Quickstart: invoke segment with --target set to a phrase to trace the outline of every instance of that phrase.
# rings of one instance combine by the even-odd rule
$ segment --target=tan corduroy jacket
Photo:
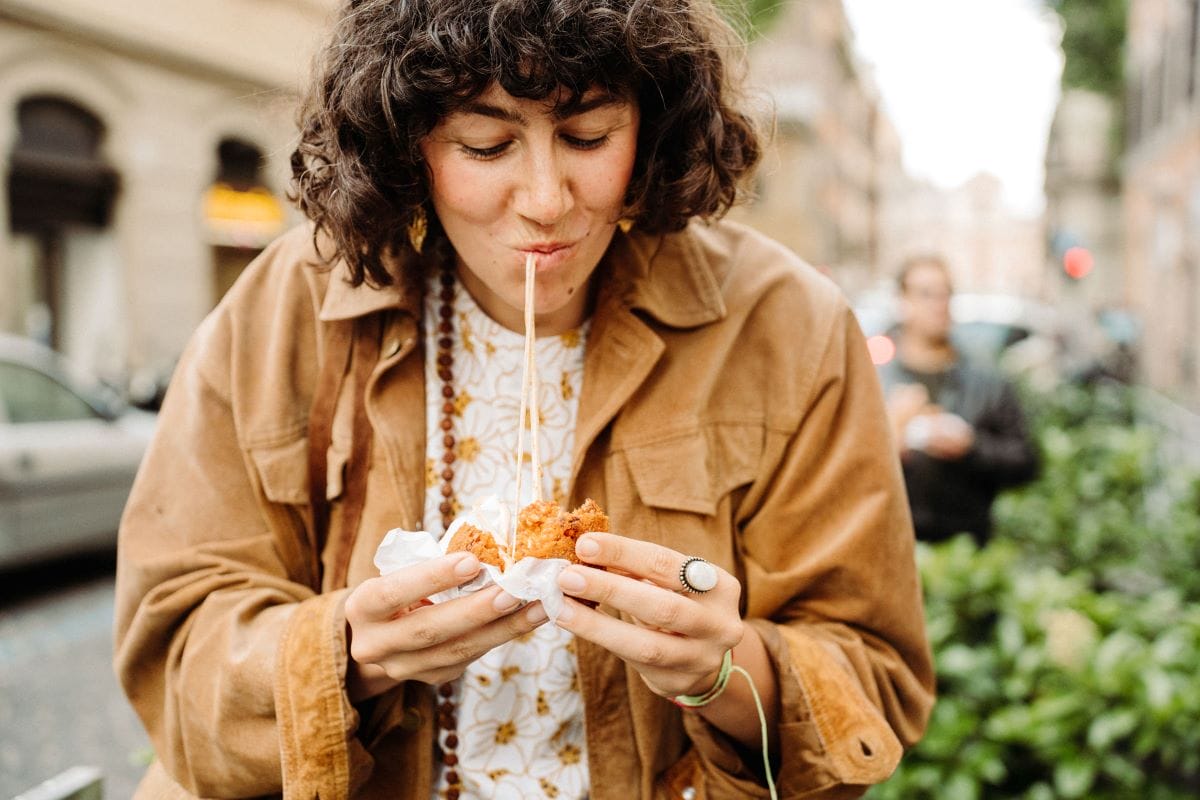
[[[431,687],[413,681],[357,707],[346,696],[345,589],[375,574],[371,556],[387,529],[421,527],[425,486],[425,399],[418,279],[387,288],[349,287],[342,266],[316,271],[310,229],[301,227],[267,248],[195,334],[177,370],[121,526],[117,590],[116,671],[151,736],[158,758],[141,785],[139,798],[240,797],[430,799],[435,728]],[[903,748],[921,736],[932,702],[933,679],[906,503],[875,374],[856,323],[837,288],[784,249],[740,225],[721,223],[663,237],[618,234],[598,274],[602,284],[588,341],[569,496],[572,503],[592,496],[609,512],[613,531],[711,559],[742,579],[744,614],[764,638],[780,679],[779,784],[780,797],[852,797],[892,773]],[[697,798],[764,797],[752,764],[700,718],[654,695],[614,655],[578,642],[592,800],[678,797],[689,786]]]

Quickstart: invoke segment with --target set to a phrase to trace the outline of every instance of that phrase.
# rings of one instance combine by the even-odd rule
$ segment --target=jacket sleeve
[[[180,363],[159,419],[156,436],[142,465],[123,519],[119,539],[115,634],[115,668],[120,681],[148,731],[161,764],[176,783],[199,796],[242,797],[281,793],[288,797],[342,797],[370,768],[369,757],[353,737],[359,720],[343,689],[347,657],[341,592],[320,595],[313,591],[304,507],[267,501],[262,470],[290,470],[302,486],[296,467],[304,463],[303,421],[281,421],[279,453],[295,455],[254,468],[254,454],[239,438],[231,408],[230,325],[219,309],[201,326]]]
[[[798,430],[767,431],[767,464],[773,464],[742,502],[741,524],[747,618],[762,636],[772,657],[780,689],[779,760],[775,778],[781,798],[852,798],[891,775],[904,749],[920,739],[933,703],[934,680],[914,551],[914,539],[897,458],[890,438],[878,380],[860,331],[847,309],[834,320],[825,353],[811,381]],[[690,736],[724,781],[736,783],[743,796],[766,796],[729,745],[695,714],[687,716]]]
[[[997,488],[1015,486],[1035,478],[1039,468],[1039,456],[1028,427],[1017,393],[1007,381],[996,377],[993,401],[976,426],[974,446],[966,458],[966,466],[989,481]]]

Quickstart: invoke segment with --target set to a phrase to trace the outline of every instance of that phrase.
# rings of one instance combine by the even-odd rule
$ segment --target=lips
[[[549,243],[537,243],[524,246],[517,248],[525,252],[532,252],[536,254],[548,255],[562,249],[570,247],[571,243],[557,242]]]
[[[577,250],[576,243],[572,242],[540,242],[520,246],[516,249],[521,255],[522,265],[527,254],[533,254],[535,258],[535,268],[539,274],[556,270],[563,267],[570,262]]]

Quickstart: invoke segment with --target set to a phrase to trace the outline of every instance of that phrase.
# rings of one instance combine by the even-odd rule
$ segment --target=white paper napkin
[[[395,529],[388,532],[376,551],[374,562],[381,575],[387,575],[406,567],[444,555],[452,537],[463,524],[469,523],[493,534],[502,550],[514,515],[498,496],[490,495],[454,521],[440,540],[430,532]],[[540,600],[550,620],[555,621],[563,606],[563,594],[557,584],[557,576],[571,563],[564,559],[545,559],[525,557],[501,570],[486,563],[478,576],[463,585],[431,595],[428,599],[436,604],[496,584],[515,597],[527,602]]]

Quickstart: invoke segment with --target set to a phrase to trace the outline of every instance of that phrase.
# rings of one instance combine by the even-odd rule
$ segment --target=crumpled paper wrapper
[[[462,525],[469,523],[496,536],[502,550],[504,537],[512,524],[512,514],[507,505],[495,495],[488,495],[468,512],[457,517],[440,540],[430,532],[395,529],[388,532],[376,551],[373,562],[383,575],[444,555],[452,537]],[[557,576],[571,563],[564,559],[545,559],[526,557],[511,565],[503,572],[490,564],[483,564],[480,574],[463,585],[431,595],[428,599],[436,603],[478,591],[492,584],[498,585],[508,593],[525,602],[541,601],[550,621],[555,622],[563,606],[563,594],[557,584]]]

